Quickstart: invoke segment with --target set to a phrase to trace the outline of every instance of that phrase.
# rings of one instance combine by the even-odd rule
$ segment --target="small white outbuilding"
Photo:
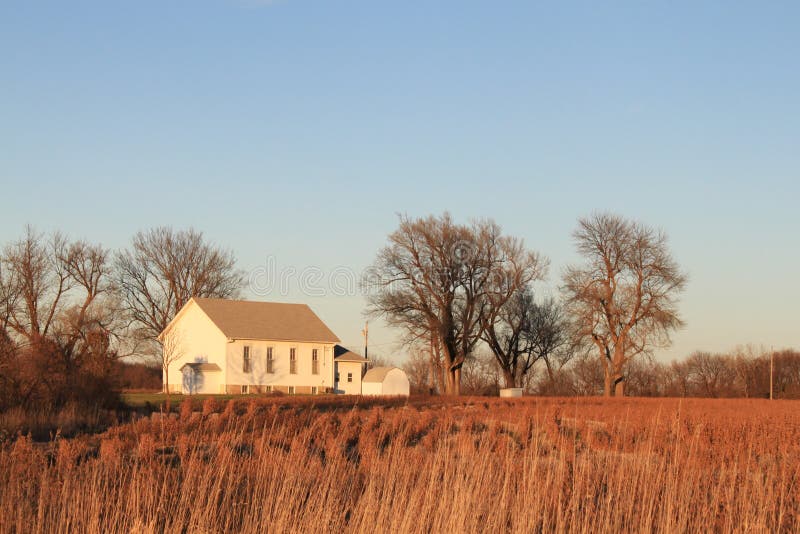
[[[410,384],[405,372],[401,369],[394,367],[375,367],[367,372],[362,379],[362,395],[379,395],[386,396],[401,395],[408,396],[410,393]]]

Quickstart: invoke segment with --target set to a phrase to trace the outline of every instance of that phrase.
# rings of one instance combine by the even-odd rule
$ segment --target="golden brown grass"
[[[313,400],[253,400],[222,403],[208,401],[192,410],[185,403],[176,419],[144,419],[112,428],[103,434],[38,444],[24,438],[5,442],[0,451],[0,529],[4,532],[214,532],[309,531],[383,532],[552,532],[800,531],[800,412],[794,403],[745,400],[537,399],[510,401],[475,399],[431,399],[354,407],[343,401],[312,407]]]
[[[25,409],[21,407],[14,407],[0,413],[0,443],[20,433],[32,436],[34,440],[41,441],[51,439],[57,434],[61,436],[70,437],[83,433],[91,433],[103,431],[118,421],[117,413],[107,410],[82,407],[75,404],[69,404],[60,409]]]

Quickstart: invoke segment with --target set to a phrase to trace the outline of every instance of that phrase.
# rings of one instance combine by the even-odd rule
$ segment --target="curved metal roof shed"
[[[403,370],[396,367],[375,367],[367,372],[362,379],[362,395],[369,395],[395,396],[399,395],[408,396],[410,392],[410,385],[406,374]]]

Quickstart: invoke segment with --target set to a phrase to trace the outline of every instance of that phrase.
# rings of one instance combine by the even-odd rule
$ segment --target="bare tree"
[[[720,397],[727,397],[732,395],[736,378],[733,359],[725,355],[717,355],[700,351],[692,354],[686,361],[690,374],[690,380],[695,387],[695,395],[715,398]]]
[[[506,388],[513,388],[518,386],[533,366],[536,360],[526,336],[534,309],[533,294],[526,286],[518,288],[508,299],[494,301],[490,298],[485,311],[482,315],[482,337],[488,346],[501,370]]]
[[[797,398],[800,394],[800,353],[789,349],[774,352],[774,393],[776,398]],[[769,357],[768,355],[763,358],[766,367]]]
[[[603,389],[604,381],[604,370],[600,361],[586,353],[579,353],[575,359],[571,363],[570,373],[572,376],[573,394],[585,396],[588,395],[596,395]]]
[[[61,234],[55,233],[48,239],[28,227],[22,239],[7,246],[2,256],[3,267],[0,271],[0,303],[3,311],[2,325],[30,345],[47,337],[59,340],[59,345],[70,352],[82,339],[86,326],[105,327],[111,313],[101,313],[101,300],[110,293],[110,266],[108,260],[108,251],[99,245],[91,245],[83,241],[68,242]]]
[[[626,372],[627,392],[633,396],[650,397],[664,396],[666,388],[669,382],[669,371],[665,366],[648,355],[643,357],[634,359],[629,362]]]
[[[665,233],[612,214],[600,214],[580,219],[578,228],[573,234],[578,251],[585,259],[584,265],[567,267],[564,276],[564,290],[567,308],[576,325],[576,332],[585,342],[594,346],[602,363],[605,377],[604,392],[605,396],[624,395],[625,366],[634,357],[670,343],[670,333],[684,324],[678,315],[676,298],[686,285],[687,278],[670,254]]]
[[[110,291],[110,267],[107,249],[81,241],[69,242],[62,234],[54,233],[48,238],[27,227],[23,238],[5,247],[0,260],[0,300],[3,337],[14,346],[13,354],[26,360],[17,362],[18,394],[25,401],[44,388],[48,393],[50,402],[60,404],[84,391],[86,399],[109,395],[110,362],[117,356],[118,333],[121,326],[118,321],[119,314],[108,306]]]
[[[401,217],[399,228],[389,236],[389,244],[379,253],[371,273],[369,301],[371,315],[386,317],[388,324],[404,329],[408,344],[430,344],[432,360],[441,360],[445,376],[445,393],[460,394],[461,368],[480,340],[481,319],[488,292],[495,291],[496,280],[504,275],[505,248],[512,245],[511,240],[502,236],[499,226],[491,221],[477,221],[469,225],[456,225],[446,213],[439,217],[431,216],[420,219]]]
[[[557,370],[561,368],[571,356],[571,352],[565,349],[569,341],[566,323],[560,306],[551,297],[537,303],[532,291],[526,288],[519,291],[497,311],[491,305],[484,315],[483,338],[492,352],[502,372],[506,387],[519,387],[528,382],[527,378],[536,363],[540,361],[544,362],[548,380],[554,383]]]
[[[538,302],[534,302],[529,324],[524,334],[536,360],[544,363],[547,376],[550,382],[555,382],[557,374],[575,354],[572,335],[565,317],[563,308],[554,298],[550,297]]]
[[[429,339],[432,350],[441,351],[444,361],[446,377],[446,394],[456,393],[460,384],[460,370],[466,356],[472,349],[477,340],[478,326],[474,302],[466,303],[459,302],[466,298],[463,281],[466,261],[470,260],[473,241],[470,229],[455,224],[448,213],[440,217],[431,216],[423,219],[411,219],[401,216],[399,228],[389,236],[389,243],[379,254],[373,267],[369,298],[371,315],[385,315],[389,325],[405,329],[407,342],[412,345]]]
[[[765,351],[758,349],[752,345],[746,346],[739,346],[734,349],[732,356],[732,362],[740,394],[747,398],[753,397],[759,395],[759,389],[765,392],[768,397],[768,373],[761,372],[768,364],[765,358],[761,358]]]
[[[55,233],[47,240],[28,225],[22,239],[8,245],[4,251],[2,260],[4,265],[2,282],[6,311],[5,321],[8,328],[30,344],[34,344],[48,334],[66,295],[74,284],[64,260],[68,246],[66,240],[61,234]]]
[[[466,360],[464,366],[462,392],[468,395],[497,396],[500,388],[500,370],[497,362],[493,355],[489,354],[476,354]]]
[[[491,227],[480,236],[481,261],[489,274],[489,280],[480,300],[481,337],[487,344],[502,371],[506,387],[516,387],[536,360],[531,335],[534,315],[537,311],[530,285],[534,281],[543,279],[548,265],[547,259],[525,248],[523,241],[509,236],[502,236],[497,227]]]
[[[4,263],[0,254],[0,409],[8,405],[16,390],[14,376],[12,370],[16,360],[17,347],[9,332],[9,328],[8,324],[11,311],[11,288],[7,286]]]
[[[402,367],[409,379],[411,392],[414,394],[432,394],[438,391],[435,385],[435,379],[432,368],[432,360],[425,351],[415,348],[410,354],[408,358]]]
[[[666,396],[681,397],[685,397],[690,396],[692,392],[691,375],[691,370],[685,361],[673,361],[669,366],[667,375],[668,383],[665,389]]]
[[[137,334],[140,339],[154,341],[176,314],[191,297],[231,298],[237,296],[243,284],[243,274],[235,268],[235,259],[231,252],[208,243],[203,238],[202,233],[192,229],[176,231],[168,227],[161,227],[135,234],[130,248],[118,254],[116,260],[116,281],[124,306],[137,327]],[[158,353],[158,347],[153,347],[153,352]]]
[[[163,390],[166,395],[166,412],[170,413],[170,396],[171,392],[169,388],[169,367],[180,359],[185,355],[184,340],[180,329],[173,327],[158,337],[162,347],[160,354],[159,361],[161,367],[163,379]]]
[[[383,356],[379,354],[374,354],[373,351],[370,351],[369,361],[366,365],[367,370],[369,370],[378,367],[396,367],[395,362],[391,358]]]

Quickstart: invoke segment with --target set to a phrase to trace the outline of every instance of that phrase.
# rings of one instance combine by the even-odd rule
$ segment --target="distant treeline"
[[[761,398],[770,398],[770,354],[772,354],[772,396],[777,399],[800,399],[800,352],[790,349],[764,353],[749,347],[737,349],[728,354],[694,353],[684,360],[662,363],[649,358],[640,358],[632,361],[627,368],[627,395],[649,397]],[[548,370],[543,364],[536,372],[530,374],[523,385],[528,393],[536,395],[571,396],[602,395],[604,386],[604,372],[600,361],[595,357],[584,355],[571,358],[560,367]],[[462,392],[471,395],[496,395],[503,384],[502,375],[491,356],[485,355],[469,360],[464,368]],[[429,361],[426,354],[416,352],[404,366],[415,393],[437,393],[435,384],[431,386]]]

